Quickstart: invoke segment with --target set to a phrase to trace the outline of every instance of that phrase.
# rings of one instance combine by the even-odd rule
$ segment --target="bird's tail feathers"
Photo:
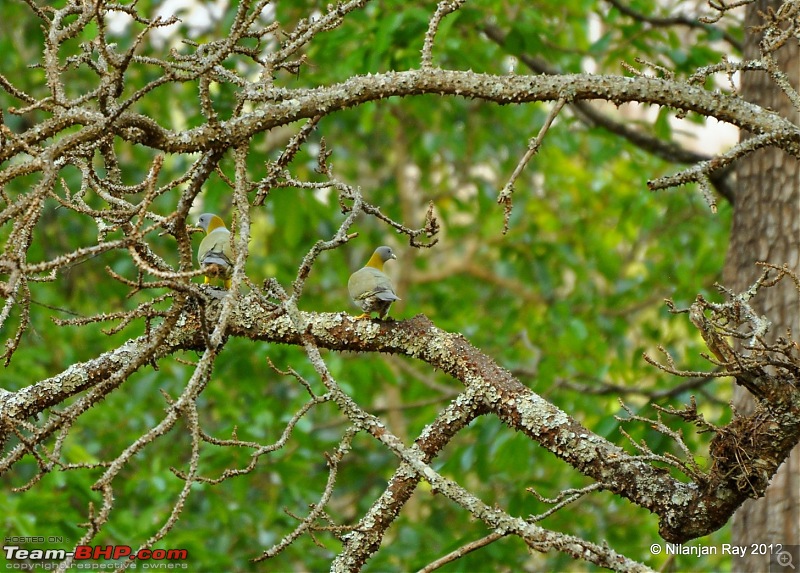
[[[213,265],[228,266],[232,266],[232,262],[225,254],[221,252],[212,251],[207,253],[201,262],[202,265]]]

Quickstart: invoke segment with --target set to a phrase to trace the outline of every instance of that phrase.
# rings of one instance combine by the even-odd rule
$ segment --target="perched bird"
[[[226,227],[224,221],[217,215],[210,213],[204,213],[199,218],[198,225],[206,234],[199,246],[197,253],[198,262],[205,271],[204,283],[209,284],[211,278],[223,278],[225,289],[230,289],[231,282],[230,278],[233,270],[233,254],[230,241],[230,232]]]
[[[365,313],[355,318],[361,319],[370,317],[372,312],[377,312],[380,319],[384,318],[393,302],[401,299],[396,295],[391,279],[382,271],[385,262],[396,257],[389,246],[382,246],[377,248],[365,266],[352,274],[348,282],[348,288],[350,296],[356,305],[362,309]]]

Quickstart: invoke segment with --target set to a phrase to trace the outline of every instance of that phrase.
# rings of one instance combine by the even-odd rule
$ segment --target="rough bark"
[[[766,261],[780,265],[785,263],[795,272],[800,271],[800,161],[776,148],[761,149],[737,162],[738,188],[736,192],[733,224],[724,277],[725,284],[734,289],[744,288],[762,271],[754,265],[758,261]],[[795,447],[791,455],[774,477],[763,498],[746,502],[733,518],[733,543],[745,546],[755,543],[800,545],[800,447]],[[754,303],[755,309],[773,321],[772,336],[782,335],[790,328],[795,335],[800,331],[800,306],[797,292],[788,282],[773,289]],[[742,75],[742,98],[775,111],[797,123],[799,113],[766,73],[751,71]],[[760,36],[753,27],[761,21],[758,12],[765,13],[770,8],[777,9],[781,2],[760,0],[747,8],[745,58],[758,58]],[[794,88],[800,85],[800,51],[796,40],[790,40],[775,53],[779,63]],[[735,569],[739,571],[769,571],[769,556],[749,554],[736,560]],[[734,403],[742,413],[752,413],[755,402],[747,389],[736,387]],[[752,136],[748,133],[743,133],[742,140]]]

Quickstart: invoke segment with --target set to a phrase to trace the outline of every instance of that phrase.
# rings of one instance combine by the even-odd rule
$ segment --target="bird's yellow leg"
[[[225,280],[224,281],[224,287],[226,290],[230,290],[231,284],[231,279],[227,279]]]
[[[209,284],[211,281],[209,277],[208,276],[204,276],[204,284]]]

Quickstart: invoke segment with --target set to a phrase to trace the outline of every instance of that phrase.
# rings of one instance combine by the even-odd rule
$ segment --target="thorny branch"
[[[508,230],[512,191],[562,108],[640,144],[662,157],[694,165],[650,184],[654,190],[697,181],[713,209],[712,184],[723,190],[729,164],[766,145],[800,157],[800,131],[793,122],[729,93],[704,89],[705,80],[760,69],[800,108],[800,97],[777,66],[773,52],[797,34],[797,3],[766,15],[761,59],[747,62],[724,62],[701,69],[684,81],[662,67],[662,78],[557,74],[534,56],[519,56],[538,76],[497,75],[440,69],[432,63],[442,20],[466,4],[461,0],[439,1],[421,45],[421,69],[356,76],[333,85],[292,89],[275,82],[279,72],[297,75],[311,66],[304,52],[316,37],[336,29],[369,1],[341,2],[285,31],[279,22],[263,22],[269,0],[240,1],[221,39],[183,45],[161,56],[142,54],[153,32],[177,23],[177,19],[146,16],[137,6],[75,1],[57,9],[26,2],[45,32],[42,61],[45,92],[32,94],[0,74],[0,89],[19,105],[6,110],[10,115],[38,118],[16,131],[0,123],[0,224],[9,234],[0,256],[0,326],[13,330],[5,345],[8,366],[31,324],[32,282],[54,282],[69,269],[98,257],[120,256],[133,272],[107,266],[108,275],[128,288],[132,309],[56,321],[65,327],[116,321],[106,333],[117,334],[140,318],[145,322],[144,334],[15,392],[0,389],[0,473],[11,473],[27,456],[34,460],[37,472],[16,490],[33,489],[48,472],[90,469],[101,472],[92,487],[102,495],[99,507],[90,504],[80,544],[89,544],[107,529],[115,504],[115,488],[133,458],[174,432],[185,431],[190,443],[184,465],[171,470],[183,483],[168,514],[139,548],[151,548],[175,527],[196,484],[215,485],[253,472],[260,459],[286,447],[298,423],[318,405],[332,402],[349,423],[333,453],[327,456],[328,479],[315,504],[295,528],[254,560],[275,556],[307,532],[332,531],[343,541],[333,570],[358,570],[377,551],[389,527],[422,480],[490,529],[490,533],[425,567],[428,571],[505,536],[515,535],[536,551],[556,550],[613,570],[638,571],[647,568],[603,546],[535,524],[583,496],[605,488],[659,515],[663,538],[680,542],[718,529],[747,496],[761,496],[772,475],[800,436],[800,348],[788,336],[768,341],[769,322],[748,304],[758,291],[788,277],[800,291],[800,278],[789,268],[764,264],[768,271],[744,294],[721,291],[727,302],[714,303],[700,297],[685,312],[708,346],[711,372],[684,372],[667,353],[666,364],[644,357],[666,373],[701,380],[730,376],[759,400],[756,412],[719,427],[704,419],[694,400],[683,409],[661,408],[655,421],[630,412],[627,422],[649,424],[676,444],[683,457],[656,453],[646,443],[634,442],[635,456],[595,434],[526,387],[460,336],[442,331],[422,316],[396,323],[355,321],[344,315],[300,312],[298,305],[319,255],[349,243],[355,221],[365,215],[407,237],[411,247],[434,247],[440,227],[431,201],[420,229],[391,217],[359,187],[346,183],[334,173],[329,143],[319,138],[316,179],[298,176],[291,166],[329,114],[368,102],[425,94],[463,96],[501,104],[549,101],[556,103],[498,197]],[[326,391],[322,393],[290,367],[288,371],[311,397],[290,416],[277,440],[269,443],[212,437],[203,426],[198,400],[209,383],[215,362],[232,336],[302,346]],[[443,448],[475,418],[491,414],[535,441],[595,481],[581,490],[565,490],[553,501],[549,510],[524,520],[486,502],[430,465]],[[409,446],[341,388],[319,350],[401,353],[449,374],[465,386]],[[63,444],[78,419],[128,380],[133,373],[183,349],[201,353],[177,398],[164,394],[166,406],[158,422],[109,459],[81,464],[64,463]],[[246,276],[253,211],[267,204],[272,188],[335,192],[344,218],[335,231],[314,243],[301,261],[290,289],[270,278],[260,288]],[[715,157],[705,157],[636,130],[588,105],[593,100],[649,103],[718,118],[753,132],[756,136]],[[234,209],[232,290],[225,292],[191,283],[203,271],[195,269],[188,218],[205,185],[215,173],[228,188]],[[360,431],[372,437],[397,458],[397,469],[383,492],[356,524],[320,525],[335,489],[338,469]],[[189,128],[161,126],[137,107],[169,83],[197,90],[199,123]],[[97,230],[95,245],[66,243],[40,256],[32,248],[54,202],[64,220]],[[712,435],[709,467],[700,468],[684,438],[663,421],[673,415]],[[253,175],[254,137],[287,125],[295,131],[274,161],[261,161],[263,174]],[[211,478],[200,470],[204,450],[211,447],[251,450],[249,461]],[[741,3],[709,2],[718,15],[699,22],[681,16],[663,19],[646,16],[611,1],[621,13],[652,26],[679,25],[703,29]],[[109,20],[123,15],[136,32],[125,50],[110,40]],[[132,150],[147,150],[146,173],[132,183],[129,174]],[[236,90],[232,113],[223,116],[214,97],[219,85]],[[184,154],[187,167],[178,175],[164,168],[166,154]],[[90,73],[94,84],[75,89],[68,80],[75,69]],[[504,33],[488,23],[482,29],[493,42],[505,44]],[[663,464],[686,475],[688,481],[671,478]],[[147,68],[146,80],[138,85],[128,80]],[[170,199],[174,205],[165,215],[161,205]],[[65,58],[75,40],[81,47]]]

